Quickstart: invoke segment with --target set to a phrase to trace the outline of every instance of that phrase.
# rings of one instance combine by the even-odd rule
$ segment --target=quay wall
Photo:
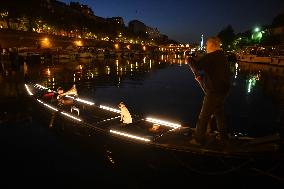
[[[93,45],[93,46],[104,47],[113,45],[111,42],[86,39],[78,39],[61,36],[52,35],[39,33],[31,32],[19,31],[4,29],[0,29],[0,47],[3,48],[10,48],[14,47],[18,48],[23,47],[29,47],[44,48],[42,44],[42,41],[47,37],[51,48],[54,47],[60,47],[65,48],[70,45],[75,46],[74,41],[78,40],[82,41],[82,44],[86,46]]]

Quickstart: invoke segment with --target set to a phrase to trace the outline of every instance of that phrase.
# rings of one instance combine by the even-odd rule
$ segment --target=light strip
[[[97,123],[100,123],[108,121],[119,118],[122,116],[117,116],[115,117],[103,120]]]
[[[41,89],[49,89],[41,85],[37,84],[35,84],[35,87],[37,87]]]
[[[103,109],[117,113],[120,113],[121,111],[117,109],[111,108],[106,106],[100,105],[100,108]]]
[[[27,85],[25,84],[26,89],[30,96],[34,95],[33,94],[29,89]]]
[[[161,120],[148,117],[147,116],[146,121],[159,124],[170,127],[174,128],[178,128],[182,126],[180,124],[172,123],[165,121]]]
[[[41,100],[37,99],[37,101],[43,104],[43,102]]]
[[[57,109],[47,104],[43,103],[45,106],[55,111],[59,111]]]
[[[77,101],[90,105],[94,105],[94,102],[92,102],[78,98],[73,97],[68,95],[66,95],[66,97],[71,98]]]
[[[146,138],[144,138],[137,136],[121,132],[113,130],[110,130],[110,132],[118,135],[125,136],[126,137],[135,139],[147,142],[150,142],[150,140]]]
[[[63,112],[61,112],[61,114],[66,115],[66,116],[76,120],[78,121],[82,121],[82,120],[71,115],[67,113]]]
[[[36,100],[45,106],[55,111],[59,111],[57,109],[47,104],[46,104],[40,100],[38,99]]]

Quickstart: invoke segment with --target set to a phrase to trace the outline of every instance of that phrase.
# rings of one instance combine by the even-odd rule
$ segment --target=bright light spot
[[[83,44],[81,40],[76,40],[78,41],[74,41],[75,45],[78,46],[83,46]]]
[[[109,107],[101,105],[100,104],[100,108],[106,110],[111,111],[116,113],[120,113],[121,111],[120,110]]]
[[[41,89],[49,89],[39,84],[35,84],[35,87]]]
[[[26,84],[25,83],[25,87],[28,93],[28,94],[32,96],[34,94],[32,93],[31,92]]]
[[[51,44],[48,38],[44,38],[43,40],[42,38],[41,44],[43,48],[48,48],[52,45]]]
[[[106,119],[99,122],[97,123],[100,123],[112,120],[120,118],[120,116],[116,116],[116,117]]]
[[[78,121],[82,121],[82,120],[71,115],[67,113],[63,112],[60,113],[68,117]]]
[[[76,101],[84,103],[90,105],[94,105],[94,103],[93,102],[82,99],[73,97],[68,95],[66,95],[67,98],[71,98],[75,100]]]
[[[161,120],[153,118],[148,117],[147,116],[146,121],[159,124],[170,127],[174,128],[178,128],[182,126],[179,124],[173,123],[166,121]]]
[[[57,109],[49,105],[44,103],[44,107],[45,106],[55,111],[59,111]]]
[[[126,137],[135,139],[147,142],[151,142],[150,141],[149,139],[137,136],[126,133],[113,130],[110,130],[110,132],[118,135],[125,136]]]
[[[59,111],[57,109],[47,104],[46,104],[40,100],[38,98],[37,100],[38,102],[51,109],[55,111]]]

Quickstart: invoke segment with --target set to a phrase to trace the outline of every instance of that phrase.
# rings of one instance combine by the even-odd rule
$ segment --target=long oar
[[[192,66],[190,63],[188,64],[195,78],[197,78],[198,77],[197,70],[193,67]],[[200,86],[204,93],[205,93],[205,89],[204,89],[202,84],[201,81],[200,81],[196,79],[198,82]]]

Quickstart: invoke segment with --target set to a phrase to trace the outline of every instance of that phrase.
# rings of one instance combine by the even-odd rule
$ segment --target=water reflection
[[[112,105],[123,101],[129,106],[131,111],[139,114],[156,115],[161,118],[172,119],[173,122],[183,122],[194,127],[197,118],[200,110],[203,94],[195,80],[187,65],[187,59],[179,56],[163,55],[156,59],[151,59],[147,57],[143,57],[139,59],[88,59],[84,61],[68,62],[49,62],[34,64],[26,64],[20,65],[18,71],[12,70],[9,62],[1,63],[2,72],[0,80],[4,96],[14,96],[24,93],[18,90],[24,81],[36,82],[55,90],[59,85],[68,90],[75,83],[80,96],[95,102],[102,102]],[[252,129],[258,130],[250,125],[264,124],[271,123],[271,120],[278,121],[277,125],[283,123],[284,85],[284,68],[266,65],[235,62],[230,64],[231,66],[233,85],[228,101],[227,110],[229,124],[233,126],[233,128],[242,126],[243,130]]]
[[[230,98],[231,104],[234,104],[234,111],[236,114],[234,119],[239,119],[234,123],[237,127],[241,127],[236,124],[241,124],[246,126],[248,130],[254,130],[260,133],[265,134],[263,128],[268,128],[268,124],[269,126],[271,128],[265,131],[270,132],[277,127],[281,127],[284,123],[284,67],[273,66],[269,65],[259,64],[252,64],[243,62],[239,62],[234,65],[234,72],[235,77],[233,82],[234,86],[232,91],[231,100]]]

